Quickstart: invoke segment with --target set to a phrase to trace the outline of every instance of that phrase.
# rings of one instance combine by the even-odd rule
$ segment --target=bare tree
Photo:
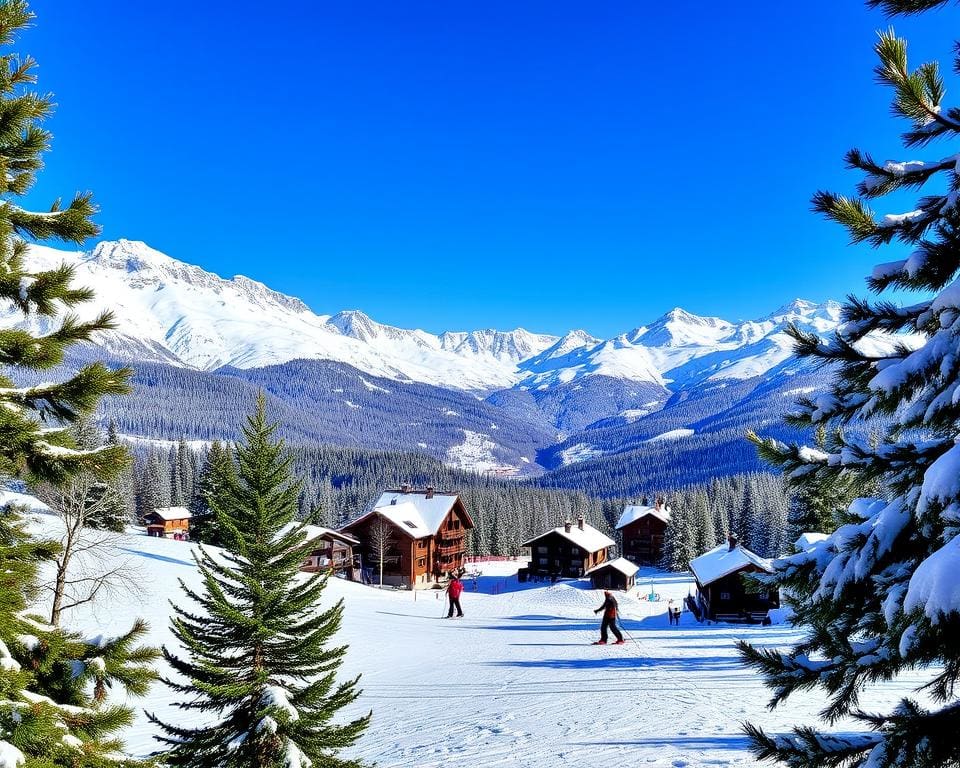
[[[50,623],[58,626],[63,611],[91,602],[99,596],[134,589],[136,573],[127,560],[117,558],[119,535],[108,531],[90,529],[88,524],[102,515],[108,506],[116,503],[116,489],[88,473],[81,473],[59,484],[43,482],[36,486],[35,493],[63,523],[64,529],[60,542],[61,549],[54,559],[54,574],[51,582],[42,586],[51,593]]]
[[[375,520],[369,528],[367,534],[369,548],[379,563],[379,585],[382,589],[384,564],[387,554],[395,542],[393,525],[380,515],[377,515]]]

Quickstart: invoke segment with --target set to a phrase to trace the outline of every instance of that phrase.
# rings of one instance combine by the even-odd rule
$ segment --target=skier
[[[463,591],[463,584],[459,577],[455,574],[451,573],[450,581],[447,588],[447,592],[449,600],[449,611],[447,617],[452,619],[455,607],[458,613],[458,618],[464,616],[460,603],[460,597]]]
[[[614,644],[624,644],[623,637],[617,626],[618,604],[610,591],[604,591],[605,601],[599,608],[594,611],[595,614],[603,611],[603,619],[601,625],[601,635],[600,640],[594,643],[600,645],[607,644],[608,638],[608,629],[612,631],[617,638]]]

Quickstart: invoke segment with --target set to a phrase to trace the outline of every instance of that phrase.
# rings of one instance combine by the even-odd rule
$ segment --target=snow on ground
[[[597,647],[599,595],[584,582],[518,584],[516,562],[480,563],[476,585],[467,577],[463,619],[446,620],[442,595],[433,591],[409,592],[377,589],[333,578],[326,593],[329,600],[345,599],[345,623],[336,641],[350,644],[342,677],[361,673],[362,696],[343,717],[373,710],[372,726],[348,755],[390,767],[488,766],[593,768],[601,764],[657,767],[755,766],[738,724],[752,719],[777,732],[796,722],[811,722],[823,701],[820,695],[794,697],[789,708],[770,714],[764,710],[770,695],[757,676],[740,665],[732,645],[740,637],[769,647],[789,643],[797,634],[791,627],[700,625],[686,612],[679,627],[669,626],[665,613],[668,599],[681,600],[691,587],[688,576],[641,570],[637,588],[619,598],[629,642],[622,646]],[[199,584],[189,544],[129,533],[116,556],[136,560],[144,577],[135,595],[113,596],[109,603],[69,612],[67,622],[94,632],[116,633],[127,629],[137,615],[150,621],[152,643],[170,643],[167,599],[181,600],[178,579],[193,587]],[[139,755],[155,749],[154,730],[141,711],[145,707],[165,718],[184,722],[170,691],[158,683],[146,702],[135,703],[139,715],[127,735],[128,749]],[[907,693],[909,686],[901,680],[863,698],[865,709],[881,708]],[[652,591],[662,598],[655,603],[644,599]],[[45,527],[53,528],[51,516],[43,516]]]
[[[662,433],[647,440],[645,442],[649,443],[662,441],[675,440],[691,436],[695,434],[695,430],[688,428],[679,428]]]
[[[119,434],[120,440],[129,444],[134,445],[153,446],[151,447],[167,450],[178,447],[179,442],[177,441],[155,438],[151,438],[123,433]],[[205,451],[212,445],[212,441],[202,440],[188,440],[185,441],[188,448],[195,452]]]
[[[463,428],[464,442],[448,449],[445,460],[446,465],[456,468],[471,470],[477,472],[484,472],[500,468],[503,463],[494,456],[493,452],[498,446],[487,435]]]
[[[577,443],[562,450],[560,454],[563,465],[567,465],[604,455],[605,452],[587,443]]]

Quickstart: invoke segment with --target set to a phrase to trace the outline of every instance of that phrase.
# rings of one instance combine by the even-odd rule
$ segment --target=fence
[[[467,556],[464,561],[467,563],[498,562],[517,561],[523,559],[527,559],[520,556],[505,556],[484,555],[480,556]]]

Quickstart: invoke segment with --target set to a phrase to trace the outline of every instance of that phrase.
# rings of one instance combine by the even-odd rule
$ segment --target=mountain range
[[[121,240],[71,252],[32,245],[29,260],[39,270],[65,263],[74,267],[77,283],[95,289],[96,300],[78,309],[82,318],[110,308],[117,319],[117,329],[100,336],[93,354],[138,365],[137,394],[124,406],[111,406],[138,437],[165,439],[232,436],[222,421],[207,426],[208,414],[225,410],[210,398],[229,396],[224,388],[262,387],[288,410],[289,427],[300,439],[425,451],[462,466],[532,474],[635,451],[641,445],[681,443],[706,431],[700,420],[719,417],[742,400],[777,403],[782,392],[813,387],[823,376],[791,358],[790,323],[823,336],[840,324],[840,304],[794,300],[760,319],[736,322],[693,314],[679,308],[609,339],[599,339],[578,328],[559,336],[518,329],[450,331],[438,334],[381,324],[357,309],[319,315],[301,301],[241,275],[227,279],[175,259],[137,241]],[[0,314],[0,325],[46,332],[52,321],[25,318],[13,307]],[[181,417],[165,416],[157,409],[153,424],[143,415],[160,402],[183,412]],[[778,418],[788,403],[766,409]]]

